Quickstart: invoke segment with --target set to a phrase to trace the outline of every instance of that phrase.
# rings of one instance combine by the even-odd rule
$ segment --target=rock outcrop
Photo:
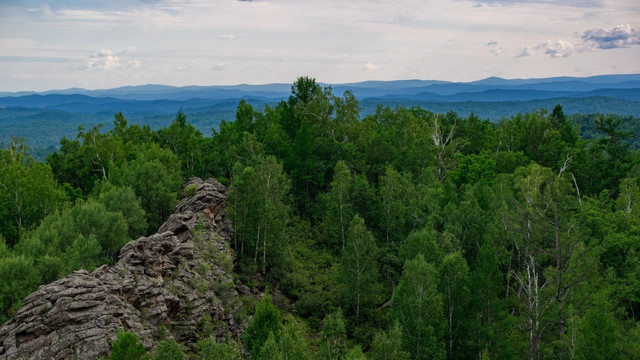
[[[177,204],[175,213],[154,235],[129,242],[121,249],[117,263],[111,266],[103,266],[90,273],[85,270],[77,271],[62,279],[41,287],[26,298],[16,316],[0,328],[0,359],[95,359],[108,356],[119,329],[135,332],[147,349],[152,349],[159,340],[172,339],[191,346],[200,338],[213,336],[222,341],[227,337],[236,337],[242,332],[244,325],[236,315],[241,306],[232,278],[233,256],[229,246],[233,230],[224,210],[226,188],[213,179],[203,180],[195,178],[184,185],[196,186],[195,195],[187,197]]]

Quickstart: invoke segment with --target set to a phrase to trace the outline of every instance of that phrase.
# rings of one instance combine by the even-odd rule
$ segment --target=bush
[[[196,193],[197,189],[197,185],[195,184],[190,184],[184,188],[184,195],[188,197],[194,196]]]
[[[116,340],[112,343],[112,351],[110,356],[110,360],[139,360],[146,354],[146,350],[143,345],[139,343],[137,335],[131,332],[126,332],[122,329],[118,331]]]
[[[256,311],[253,320],[245,332],[245,344],[247,349],[256,357],[260,354],[260,350],[267,340],[270,333],[277,334],[280,328],[280,311],[273,305],[270,294],[265,294],[261,302],[256,305]]]
[[[206,339],[198,342],[197,345],[197,355],[196,359],[207,360],[213,359],[220,360],[236,360],[241,358],[240,354],[236,351],[233,343],[221,344],[217,343],[211,339]]]
[[[166,340],[160,342],[156,350],[156,360],[180,360],[184,359],[184,353],[181,348],[179,344],[174,340]]]

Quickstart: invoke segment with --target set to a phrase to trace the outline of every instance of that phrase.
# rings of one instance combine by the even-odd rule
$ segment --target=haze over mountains
[[[61,136],[74,137],[79,125],[91,126],[103,122],[106,128],[110,127],[114,113],[121,111],[131,123],[148,124],[153,128],[166,126],[182,107],[190,122],[207,136],[223,119],[232,120],[239,100],[244,99],[255,106],[273,105],[289,96],[292,84],[277,83],[262,85],[203,86],[176,87],[161,85],[130,86],[100,90],[89,90],[77,88],[39,92],[0,92],[0,143],[9,141],[11,136],[23,136],[31,146],[44,147],[56,145]],[[572,77],[561,77],[534,79],[504,79],[495,77],[464,83],[430,80],[373,81],[331,85],[334,95],[341,95],[349,89],[358,99],[364,115],[372,113],[379,104],[387,106],[417,106],[436,112],[455,111],[463,117],[472,112],[478,116],[496,121],[503,117],[541,109],[549,109],[560,103],[567,114],[582,113],[596,113],[640,116],[640,74],[620,75],[605,75],[582,78]]]

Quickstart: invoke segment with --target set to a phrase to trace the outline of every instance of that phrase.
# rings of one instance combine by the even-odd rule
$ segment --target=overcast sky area
[[[535,78],[555,76],[586,76],[606,74],[640,73],[640,0],[497,0],[472,1],[462,0],[255,0],[251,1],[229,0],[112,0],[106,1],[84,0],[0,0],[0,91],[63,89],[73,87],[92,89],[144,84],[189,85],[211,85],[291,83],[299,76],[308,75],[321,82],[334,84],[371,80],[423,79],[429,80],[471,81],[493,76],[508,78]]]

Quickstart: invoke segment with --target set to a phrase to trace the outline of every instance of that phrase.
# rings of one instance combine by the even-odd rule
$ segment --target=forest
[[[349,90],[338,96],[309,77],[300,77],[292,86],[289,98],[259,111],[243,99],[238,103],[234,121],[224,121],[207,137],[195,128],[181,109],[169,126],[157,130],[129,123],[123,113],[116,113],[111,130],[79,127],[76,138],[61,138],[60,147],[42,162],[31,158],[23,139],[15,139],[0,152],[0,325],[13,316],[27,294],[78,269],[92,269],[116,261],[119,249],[130,240],[153,233],[165,221],[184,192],[180,184],[192,177],[213,178],[230,187],[226,210],[233,223],[234,279],[265,294],[260,301],[245,304],[253,318],[243,336],[220,345],[204,339],[196,351],[168,341],[156,350],[156,359],[179,358],[183,352],[192,359],[635,359],[640,355],[640,160],[637,117],[595,114],[566,116],[561,106],[493,120],[447,113],[434,113],[418,107],[378,106],[372,114],[361,117],[361,105]],[[113,346],[112,360],[127,351],[143,356],[134,334],[122,332]]]

